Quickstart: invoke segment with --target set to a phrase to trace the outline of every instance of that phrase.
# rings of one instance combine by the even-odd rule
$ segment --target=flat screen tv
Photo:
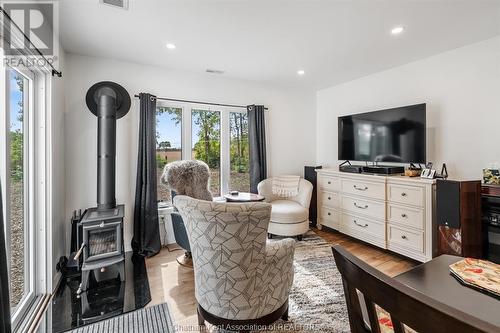
[[[338,160],[409,163],[426,163],[426,103],[408,106],[338,117]]]

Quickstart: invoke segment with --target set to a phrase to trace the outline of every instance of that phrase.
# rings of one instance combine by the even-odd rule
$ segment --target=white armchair
[[[284,198],[274,195],[272,189],[272,178],[261,181],[258,185],[258,193],[266,198],[265,201],[272,204],[271,219],[268,230],[269,236],[275,235],[284,236],[296,236],[300,241],[303,235],[309,230],[309,208],[313,189],[313,185],[308,181],[301,178],[299,184],[298,194],[293,197]]]
[[[235,203],[213,202],[198,200],[185,196],[175,196],[174,204],[181,214],[187,229],[193,258],[195,281],[195,295],[198,305],[198,314],[199,324],[203,325],[205,320],[215,325],[242,325],[269,324],[280,318],[288,319],[288,297],[293,281],[293,272],[294,240],[288,239],[268,243],[266,238],[272,205],[263,202],[249,203]]]

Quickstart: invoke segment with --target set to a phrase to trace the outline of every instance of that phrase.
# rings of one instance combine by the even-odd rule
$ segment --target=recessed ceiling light
[[[305,73],[305,71],[303,70],[298,70],[297,73],[299,76],[303,76]]]
[[[168,49],[172,50],[176,48],[176,45],[172,43],[167,43],[166,45],[167,49]]]
[[[396,26],[398,27],[394,27],[391,31],[392,36],[393,35],[397,35],[402,33],[404,31],[404,27],[400,26]]]

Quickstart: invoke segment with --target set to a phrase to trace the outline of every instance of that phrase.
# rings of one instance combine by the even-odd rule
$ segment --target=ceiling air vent
[[[207,73],[218,74],[223,74],[224,72],[223,70],[209,69],[206,70]]]
[[[101,3],[104,4],[119,8],[127,10],[128,9],[129,1],[130,0],[100,0]]]

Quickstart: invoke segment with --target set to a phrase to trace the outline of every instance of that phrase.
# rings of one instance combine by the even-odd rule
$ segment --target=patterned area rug
[[[289,322],[278,321],[270,331],[295,332],[350,332],[349,323],[341,276],[335,265],[331,249],[331,245],[310,230],[304,237],[302,241],[296,243],[294,264],[295,268],[294,282],[289,299]]]

